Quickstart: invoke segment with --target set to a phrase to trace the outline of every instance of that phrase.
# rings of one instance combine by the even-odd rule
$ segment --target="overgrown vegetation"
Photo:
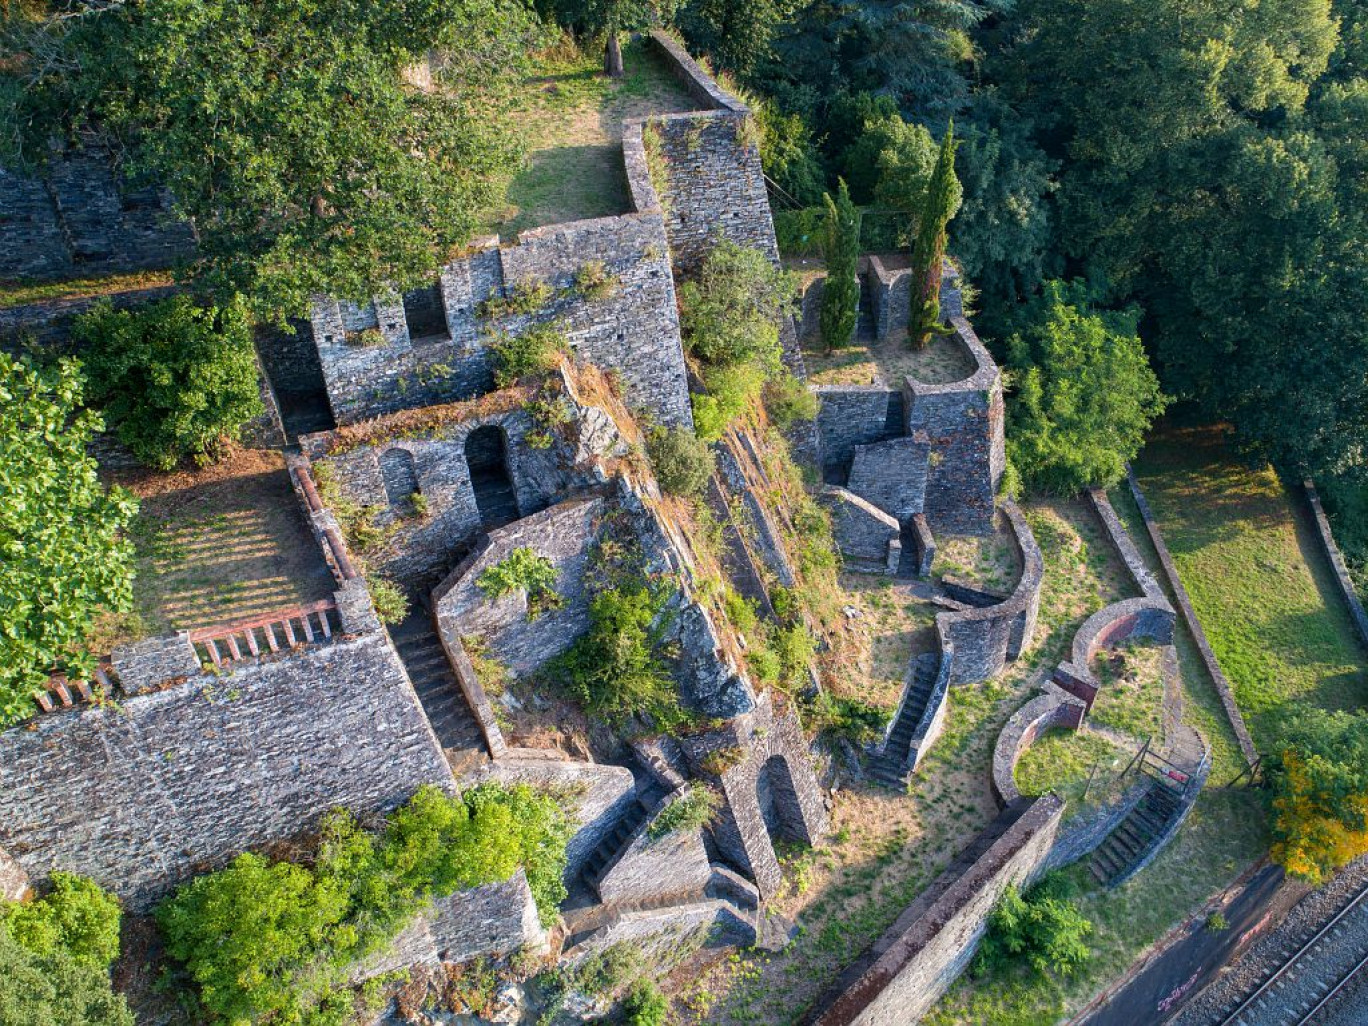
[[[676,832],[692,832],[707,826],[718,810],[719,795],[709,787],[698,783],[685,796],[669,804],[653,821],[648,832],[650,839],[658,840]]]
[[[646,442],[647,454],[660,487],[668,494],[689,498],[701,497],[715,469],[715,457],[708,443],[693,432],[684,427],[667,428],[656,426],[647,433]]]
[[[558,325],[553,323],[533,327],[519,335],[499,334],[489,347],[493,361],[495,385],[500,388],[510,387],[523,377],[553,370],[568,349],[568,343]]]
[[[236,300],[221,308],[201,307],[185,296],[177,296],[133,310],[116,310],[106,301],[76,319],[71,334],[81,346],[90,382],[90,400],[102,408],[114,432],[142,463],[167,471],[188,457],[203,465],[224,451],[225,446],[238,440],[244,423],[263,413],[251,321],[243,304]]]
[[[409,612],[409,600],[401,587],[389,578],[377,573],[367,573],[366,578],[366,585],[374,606],[378,618],[383,624],[392,625],[402,622]]]
[[[555,591],[559,573],[549,558],[539,555],[533,548],[522,546],[513,550],[506,558],[482,571],[476,583],[489,598],[497,599],[511,592],[520,590],[526,593],[528,616],[532,620],[542,613],[559,608],[564,599]]]
[[[1031,489],[1064,495],[1086,488],[1112,486],[1124,476],[1126,463],[1136,456],[1150,426],[1166,405],[1137,333],[1138,310],[1105,314],[1091,310],[1083,283],[1047,282],[1040,296],[1024,307],[1008,345],[1008,370],[1017,385],[1009,397],[1008,451],[1012,465]]]
[[[64,360],[44,370],[0,353],[0,549],[0,727],[36,713],[32,692],[45,688],[49,674],[58,669],[76,677],[88,677],[98,654],[87,651],[86,642],[100,613],[131,610],[134,550],[126,534],[137,512],[137,502],[123,488],[104,488],[87,448],[102,424],[97,414],[83,408],[83,381],[76,363]]]
[[[916,200],[907,206],[913,211],[911,261],[914,289],[912,296],[908,330],[909,340],[915,349],[923,349],[929,344],[932,334],[942,330],[939,299],[947,240],[947,225],[958,210],[962,199],[962,190],[954,168],[955,141],[953,120],[951,121],[930,175]]]
[[[118,957],[121,913],[119,902],[88,879],[59,871],[52,874],[46,894],[25,903],[0,903],[0,1023],[16,1026],[41,1023],[56,1026],[133,1026],[135,1020],[122,995],[112,992],[108,966]]]
[[[976,959],[975,971],[981,973],[996,972],[1020,960],[1038,973],[1055,972],[1067,975],[1075,971],[1090,955],[1086,939],[1092,931],[1092,924],[1081,915],[1076,904],[1059,896],[1059,887],[1048,877],[1023,894],[1013,885],[1009,885],[988,918],[988,929]]]
[[[524,7],[499,0],[457,0],[381,6],[359,3],[312,6],[281,0],[251,4],[157,0],[148,3],[100,5],[73,19],[63,8],[5,25],[10,53],[4,89],[7,163],[45,161],[51,139],[97,136],[114,148],[118,164],[171,191],[178,211],[195,221],[199,258],[186,269],[191,278],[222,296],[246,294],[265,312],[304,313],[311,295],[321,292],[358,299],[416,285],[471,236],[479,208],[493,196],[493,180],[518,151],[499,119],[485,117],[481,108],[522,66],[535,29]],[[444,54],[437,75],[446,88],[419,91],[406,84],[402,72],[437,49]]]
[[[506,879],[519,867],[525,870],[543,922],[552,923],[565,892],[561,879],[570,827],[556,799],[522,785],[507,788],[487,782],[456,797],[428,786],[390,816],[381,834],[366,833],[347,811],[335,811],[324,820],[315,858],[309,865],[270,860],[254,853],[242,854],[226,868],[186,883],[156,910],[170,957],[183,965],[205,1012],[228,1021],[264,1021],[325,1026],[350,1022],[358,1000],[347,985],[349,968],[359,959],[382,949],[432,900],[478,885]]]
[[[688,352],[696,362],[707,391],[692,396],[696,432],[704,441],[716,441],[762,392],[766,382],[789,376],[781,361],[780,318],[787,313],[795,295],[796,281],[791,274],[775,267],[761,251],[741,248],[728,241],[721,241],[709,252],[696,280],[683,283],[679,291],[682,331]]]
[[[1331,713],[1314,708],[1303,711],[1285,727],[1276,756],[1270,760],[1266,773],[1272,790],[1274,858],[1291,873],[1318,884],[1330,873],[1368,851],[1368,713]]]

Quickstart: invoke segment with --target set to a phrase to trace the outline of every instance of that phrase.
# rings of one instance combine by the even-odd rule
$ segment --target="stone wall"
[[[88,875],[141,912],[184,877],[219,866],[247,848],[308,833],[328,809],[344,805],[360,814],[382,813],[405,800],[424,783],[453,788],[451,773],[393,648],[383,634],[370,634],[301,650],[276,659],[236,665],[229,675],[198,675],[166,689],[126,696],[118,705],[51,714],[0,735],[0,843],[35,877],[59,869]],[[74,765],[82,767],[80,787],[52,786]]]
[[[896,573],[901,557],[900,527],[897,520],[854,493],[842,488],[827,486],[821,493],[821,500],[831,513],[833,533],[846,569],[882,573]]]
[[[901,523],[924,511],[929,500],[928,485],[933,472],[932,447],[924,438],[915,436],[894,438],[880,443],[856,447],[847,485],[848,489],[887,513]]]
[[[876,336],[881,342],[895,335],[906,335],[910,317],[912,274],[909,268],[887,268],[879,256],[870,254],[867,258],[867,270],[864,276],[872,302]]]
[[[351,977],[353,983],[420,965],[458,964],[480,956],[510,955],[525,950],[533,954],[549,952],[549,938],[539,922],[537,910],[524,872],[520,867],[508,881],[485,885],[435,900],[427,910],[394,940],[386,951],[359,964]]]
[[[901,433],[901,416],[895,413],[898,422],[890,432],[890,404],[901,404],[901,393],[878,385],[865,386],[812,386],[819,400],[819,410],[816,422],[824,476],[829,483],[846,483],[857,446],[870,445]]]
[[[847,971],[806,1021],[817,1026],[901,1026],[918,1021],[968,965],[986,928],[987,916],[1008,885],[1024,886],[1038,875],[1047,860],[1062,817],[1063,802],[1051,794],[1030,803],[1005,811],[902,915],[863,958]]]
[[[725,798],[725,807],[714,822],[714,836],[721,853],[755,881],[763,898],[775,895],[782,883],[782,875],[774,850],[775,839],[786,839],[814,846],[820,843],[830,828],[824,800],[812,768],[808,744],[793,710],[775,710],[771,693],[762,694],[753,713],[734,722],[726,731],[680,739],[694,773],[716,778]],[[740,748],[744,755],[717,775],[711,770],[710,753]]]
[[[1332,568],[1339,589],[1362,642],[1368,646],[1368,617],[1335,540],[1318,493],[1312,481],[1308,478],[1304,482],[1304,487],[1321,547]]]
[[[658,807],[653,815],[639,826],[622,852],[597,880],[596,889],[604,902],[620,905],[648,902],[662,897],[701,894],[711,878],[712,871],[702,833],[699,829],[676,830],[659,837],[651,837],[652,826],[666,807],[686,797],[691,789],[686,786],[680,788]]]
[[[155,187],[141,187],[119,177],[107,151],[95,146],[88,149],[73,149],[56,157],[36,178],[0,168],[0,278],[62,278],[171,267],[177,260],[194,254],[194,237],[187,223],[173,219],[168,196]]]
[[[312,332],[334,416],[341,425],[394,411],[470,398],[492,388],[489,346],[499,332],[517,336],[536,326],[555,322],[579,358],[621,374],[628,405],[649,409],[664,424],[692,424],[665,228],[658,210],[556,225],[523,232],[513,244],[500,246],[497,238],[445,266],[434,284],[443,315],[438,333],[413,337],[402,301],[378,299],[364,306],[320,298],[313,305]],[[537,285],[551,290],[551,298],[531,313],[487,316],[482,304]],[[599,261],[616,282],[609,294],[594,299],[576,290],[575,275],[591,261]],[[381,344],[358,344],[368,328],[384,337]],[[412,311],[422,291],[407,296]]]
[[[522,678],[565,651],[589,626],[589,592],[586,577],[590,570],[590,557],[606,507],[602,496],[570,498],[544,511],[492,532],[433,594],[438,628],[449,645],[471,635],[480,638],[486,655],[500,662]],[[557,606],[529,615],[527,592],[519,589],[496,598],[485,593],[478,583],[482,573],[509,558],[514,550],[525,547],[551,562],[556,572]]]

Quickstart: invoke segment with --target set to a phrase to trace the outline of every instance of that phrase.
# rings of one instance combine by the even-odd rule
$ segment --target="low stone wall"
[[[661,966],[673,964],[679,956],[703,946],[750,946],[756,942],[757,935],[754,922],[727,900],[707,897],[698,900],[633,911],[618,911],[611,914],[609,921],[563,953],[562,961],[574,965],[617,944],[626,944],[640,952],[648,965]]]
[[[1087,708],[1083,703],[1047,681],[1044,693],[1033,698],[1014,713],[999,733],[995,746],[992,767],[992,783],[995,796],[1001,805],[1005,807],[1023,798],[1014,779],[1015,767],[1021,756],[1039,736],[1052,729],[1076,729],[1081,725]]]
[[[1252,766],[1259,756],[1235,699],[1230,682],[1221,669],[1189,598],[1156,521],[1133,473],[1128,468],[1128,480],[1131,491],[1157,554],[1180,613],[1196,644],[1199,654],[1213,681],[1244,758]]]
[[[1008,885],[1025,886],[1043,871],[1062,818],[1063,802],[1049,795],[1004,812],[903,914],[860,960],[844,975],[805,1021],[812,1026],[901,1026],[918,1021],[968,965],[986,928],[987,916]]]
[[[932,473],[932,446],[923,436],[893,438],[882,442],[856,446],[847,484],[848,489],[883,510],[901,523],[923,513],[930,499],[929,484]]]
[[[535,903],[524,872],[520,867],[510,880],[463,891],[437,900],[382,953],[359,964],[350,979],[355,985],[377,976],[422,965],[458,964],[480,956],[510,955],[524,950],[531,954],[546,954],[550,950],[549,937],[540,924]]]
[[[811,386],[820,403],[816,423],[824,474],[830,483],[844,483],[849,475],[857,446],[869,445],[889,439],[890,404],[901,404],[900,392],[881,385],[859,386]]]
[[[900,528],[897,520],[865,500],[843,488],[830,486],[822,490],[820,499],[831,513],[833,532],[846,569],[878,573],[895,573],[901,558]]]
[[[1314,483],[1309,478],[1304,481],[1304,489],[1312,514],[1321,547],[1332,568],[1339,589],[1344,599],[1361,640],[1368,646],[1368,616],[1344,562],[1342,555],[1334,539],[1332,530]]]
[[[906,335],[909,325],[912,281],[913,275],[909,268],[889,269],[878,255],[871,254],[867,258],[867,270],[865,276],[872,302],[876,336],[882,342],[899,333]]]

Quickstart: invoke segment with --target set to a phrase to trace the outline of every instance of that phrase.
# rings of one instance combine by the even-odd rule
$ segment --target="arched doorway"
[[[467,437],[465,444],[465,455],[482,528],[489,530],[517,520],[519,516],[516,495],[508,469],[505,434],[501,427],[490,425],[473,430]]]
[[[757,801],[768,833],[772,841],[785,841],[808,844],[809,839],[797,793],[787,761],[782,755],[774,755],[767,760],[761,768],[756,779]]]

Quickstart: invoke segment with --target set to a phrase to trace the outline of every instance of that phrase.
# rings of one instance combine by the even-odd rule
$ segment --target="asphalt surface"
[[[1204,919],[1188,924],[1183,935],[1100,1008],[1079,1022],[1079,1026],[1156,1026],[1167,1021],[1181,1009],[1184,1000],[1200,991],[1223,967],[1264,933],[1277,924],[1290,906],[1306,893],[1306,887],[1286,883],[1281,867],[1269,865],[1257,871],[1222,911],[1229,928],[1218,931],[1207,930]]]

